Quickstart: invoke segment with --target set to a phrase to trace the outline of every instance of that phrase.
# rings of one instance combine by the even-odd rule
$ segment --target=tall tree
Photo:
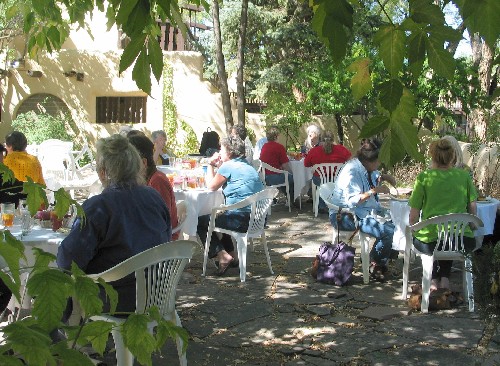
[[[241,11],[241,16],[238,41],[238,50],[237,73],[237,77],[236,81],[237,85],[237,101],[238,123],[245,126],[245,96],[244,73],[244,55],[246,40],[246,34],[248,19],[248,0],[242,0]]]

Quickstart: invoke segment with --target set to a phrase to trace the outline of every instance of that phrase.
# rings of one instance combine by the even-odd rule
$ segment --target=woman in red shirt
[[[351,158],[351,152],[342,145],[333,145],[333,135],[329,130],[324,133],[323,141],[319,144],[321,145],[312,148],[304,159],[304,165],[307,167],[311,167],[316,164],[329,163],[344,163]],[[320,198],[318,209],[320,213],[327,213],[326,203]],[[321,184],[320,178],[318,173],[314,172],[312,179],[313,184],[317,186]]]

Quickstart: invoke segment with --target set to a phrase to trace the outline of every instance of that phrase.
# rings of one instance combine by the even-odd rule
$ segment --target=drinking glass
[[[13,225],[15,213],[15,204],[13,203],[1,203],[0,207],[2,218],[3,225],[6,227],[12,227]]]
[[[33,218],[32,218],[28,209],[21,206],[20,210],[21,226],[21,230],[22,236],[28,235],[30,232],[34,224]]]

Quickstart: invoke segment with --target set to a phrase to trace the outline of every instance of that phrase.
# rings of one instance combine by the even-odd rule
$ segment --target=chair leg
[[[183,347],[184,343],[180,337],[176,337],[176,342],[177,350],[179,358],[179,362],[181,366],[187,366],[187,357],[186,352],[183,352]],[[174,309],[175,314],[175,318],[176,324],[178,327],[182,327],[182,324],[177,312]]]
[[[409,270],[409,266],[411,259],[411,248],[407,247],[409,248],[405,248],[404,256],[403,271],[403,281],[402,296],[402,300],[407,301]]]
[[[431,256],[422,254],[421,256],[423,276],[422,274],[422,290],[421,313],[428,313],[430,292],[430,287],[431,285],[434,256]]]
[[[286,185],[287,203],[288,201],[289,212],[291,212],[292,201],[291,200],[289,189],[289,185]]]
[[[125,347],[122,335],[120,330],[114,328],[112,331],[112,335],[115,343],[116,355],[117,365],[124,366],[133,366],[134,358],[131,352]]]
[[[245,282],[246,278],[246,271],[247,249],[247,237],[237,238],[237,248],[239,261],[240,275],[240,280],[241,282]]]
[[[464,262],[464,293],[468,300],[469,308],[469,312],[474,312],[475,308],[474,297],[473,284],[472,263],[470,259],[466,258]]]
[[[369,282],[369,268],[370,264],[369,253],[370,237],[360,231],[359,232],[359,237],[361,248],[362,272],[363,270],[363,280],[364,284],[368,284]]]
[[[263,245],[267,261],[271,274],[274,274],[271,263],[270,255],[268,250],[266,237],[264,232],[261,237],[262,245]]]
[[[316,218],[318,215],[318,205],[319,207],[318,200],[318,196],[316,192],[319,191],[316,186],[312,181],[311,185],[313,204],[313,211]]]
[[[209,230],[207,233],[207,236],[204,251],[203,268],[202,272],[202,276],[205,276],[206,274],[206,269],[208,258],[208,254],[209,248],[211,241],[211,235],[212,237],[213,230]]]

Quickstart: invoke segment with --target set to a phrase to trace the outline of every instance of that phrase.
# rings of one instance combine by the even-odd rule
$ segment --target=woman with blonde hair
[[[446,138],[442,138],[431,143],[429,151],[432,161],[431,168],[418,175],[409,202],[410,210],[409,221],[410,225],[435,216],[452,213],[467,213],[476,214],[476,206],[477,192],[470,176],[466,171],[455,167],[456,153],[452,143]],[[437,241],[437,228],[433,226],[427,226],[414,234],[413,245],[420,252],[431,255],[434,251]],[[441,260],[434,264],[431,289],[442,288],[449,288],[449,277],[451,270],[452,261],[445,261]],[[464,233],[464,243],[466,251],[472,251],[475,247],[475,240],[471,229],[467,228]]]

